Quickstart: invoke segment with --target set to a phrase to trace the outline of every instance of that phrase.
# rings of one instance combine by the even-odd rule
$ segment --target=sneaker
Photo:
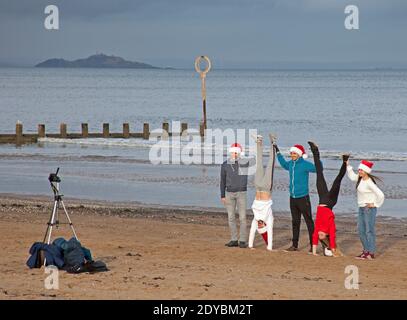
[[[375,258],[374,254],[372,253],[367,253],[366,258],[366,259],[370,260],[374,260]]]
[[[276,141],[277,138],[275,134],[270,133],[269,136],[271,143],[271,144],[275,145]]]
[[[367,259],[368,252],[364,251],[359,255],[354,258],[362,260]]]
[[[239,247],[242,248],[247,248],[247,246],[248,246],[246,242],[239,242]]]
[[[284,250],[284,251],[289,252],[299,251],[298,250],[298,248],[294,246],[293,246],[289,247],[289,248]]]
[[[312,141],[308,141],[308,143],[310,147],[311,151],[314,156],[315,157],[319,157],[320,155],[318,146],[313,142]]]
[[[231,241],[227,243],[226,242],[225,246],[230,247],[238,247],[239,243],[238,245],[238,241]]]
[[[263,141],[263,136],[261,135],[257,135],[253,134],[251,135],[257,144],[258,141],[261,142]]]
[[[316,142],[310,141],[308,141],[308,143],[310,147],[310,148],[313,152],[314,150],[317,151],[318,151],[318,146],[314,143]]]

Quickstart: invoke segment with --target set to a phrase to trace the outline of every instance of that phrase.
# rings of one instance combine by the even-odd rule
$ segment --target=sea
[[[308,140],[316,141],[320,148],[328,185],[333,181],[341,164],[341,154],[351,153],[351,163],[356,169],[361,159],[374,161],[374,173],[382,179],[378,186],[385,192],[386,201],[379,211],[381,216],[407,218],[407,70],[211,70],[206,78],[208,129],[243,131],[249,138],[249,130],[255,130],[265,137],[264,163],[268,161],[269,133],[275,134],[282,152],[287,156],[290,145],[299,144],[306,146]],[[202,114],[201,79],[194,70],[84,69],[0,68],[0,133],[14,133],[17,120],[23,123],[25,133],[36,133],[38,124],[45,124],[47,133],[58,133],[60,123],[66,123],[70,132],[81,132],[81,123],[89,123],[89,132],[102,132],[102,123],[110,123],[110,132],[122,132],[122,123],[129,123],[131,132],[142,132],[143,123],[149,123],[151,130],[162,128],[162,122],[186,122],[191,129],[198,129]],[[37,143],[19,146],[8,144],[0,144],[0,194],[39,195],[52,196],[47,177],[60,166],[61,188],[64,195],[71,198],[202,208],[222,208],[219,187],[220,163],[151,163],[151,150],[157,143],[157,139],[107,139],[99,138],[70,140],[46,138]],[[289,215],[288,174],[277,162],[275,172],[273,196],[273,211]],[[357,210],[355,185],[345,176],[335,213],[341,215],[355,215]],[[180,144],[169,144],[169,148],[182,148],[188,145],[193,152],[204,149],[202,143],[181,140]],[[310,174],[310,189],[314,212],[318,199],[315,186],[315,174]],[[212,142],[210,149],[219,150],[226,160],[229,140],[222,143]],[[254,185],[249,177],[248,209],[254,197]],[[236,138],[243,146],[248,157],[252,151],[248,141]]]

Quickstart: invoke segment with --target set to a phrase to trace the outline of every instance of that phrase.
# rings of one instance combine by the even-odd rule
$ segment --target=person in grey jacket
[[[231,239],[228,243],[224,244],[229,247],[234,247],[247,248],[247,227],[246,216],[247,194],[247,182],[248,178],[246,169],[249,167],[249,162],[240,158],[242,151],[241,144],[235,143],[229,148],[230,158],[224,162],[221,166],[220,186],[221,200],[225,206],[228,214],[228,221],[231,234]],[[238,234],[236,220],[236,208],[239,214],[240,226],[240,234],[238,240]]]

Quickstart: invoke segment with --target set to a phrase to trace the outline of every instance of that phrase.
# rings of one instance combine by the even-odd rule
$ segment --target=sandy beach
[[[52,202],[47,198],[2,195],[0,202],[0,237],[3,249],[0,259],[0,299],[323,299],[407,299],[407,232],[405,220],[379,218],[377,226],[378,242],[378,255],[376,261],[360,261],[353,258],[361,249],[357,236],[354,218],[337,218],[339,246],[346,256],[341,258],[315,257],[307,254],[306,231],[302,230],[300,244],[301,252],[289,253],[282,251],[290,242],[291,233],[290,220],[287,215],[276,214],[275,225],[275,251],[268,253],[261,238],[256,236],[255,250],[224,247],[229,235],[225,215],[220,212],[209,212],[197,209],[182,209],[154,206],[146,207],[136,204],[65,200],[82,244],[92,250],[93,256],[106,262],[111,271],[103,273],[75,275],[60,271],[59,290],[45,290],[44,285],[44,269],[30,269],[25,265],[31,243],[42,240],[51,209]],[[345,290],[345,269],[349,265],[356,265],[359,271],[359,290]],[[53,235],[67,237],[71,235],[66,225],[62,225]]]

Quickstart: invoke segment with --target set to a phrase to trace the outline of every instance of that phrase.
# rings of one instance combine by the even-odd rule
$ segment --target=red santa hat
[[[298,144],[290,148],[290,152],[293,152],[299,155],[299,156],[304,158],[304,159],[308,158],[308,154],[307,156],[305,149],[302,145],[298,145]]]
[[[229,149],[229,153],[236,153],[240,155],[243,155],[243,151],[242,146],[238,143],[233,143]]]
[[[361,170],[362,170],[369,174],[372,172],[372,168],[374,164],[375,163],[366,160],[362,160],[360,164],[358,169]]]

